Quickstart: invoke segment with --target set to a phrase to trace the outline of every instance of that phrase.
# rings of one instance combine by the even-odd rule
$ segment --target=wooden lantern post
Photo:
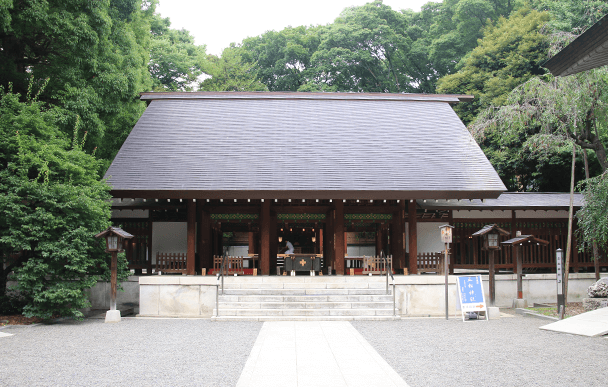
[[[517,282],[517,297],[513,303],[513,308],[523,308],[527,306],[523,296],[523,259],[521,250],[523,245],[529,245],[534,244],[548,246],[549,242],[535,237],[532,235],[522,235],[518,230],[516,237],[503,242],[501,243],[506,246],[511,246],[516,249],[516,260]]]
[[[500,250],[500,236],[507,236],[511,234],[509,232],[499,227],[495,224],[485,226],[480,230],[471,235],[476,237],[479,236],[483,237],[483,249],[489,252],[489,304],[490,307],[495,307],[495,251]]]
[[[449,272],[448,253],[448,247],[449,243],[452,243],[452,229],[455,227],[448,224],[444,224],[446,225],[439,226],[441,233],[442,242],[445,244],[444,259],[444,264],[445,286],[445,313],[446,321],[448,318],[449,313],[448,308],[448,276]]]
[[[133,238],[134,236],[117,227],[109,227],[108,229],[96,235],[96,238],[106,237],[106,250],[104,251],[111,253],[111,290],[110,309],[106,314],[105,322],[120,322],[121,318],[119,310],[116,310],[117,282],[117,253],[124,251],[124,240]]]

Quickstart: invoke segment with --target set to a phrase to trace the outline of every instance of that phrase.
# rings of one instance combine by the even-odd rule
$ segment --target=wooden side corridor
[[[540,219],[518,219],[513,222],[506,222],[497,223],[499,227],[511,232],[511,236],[500,237],[500,243],[516,235],[516,231],[520,231],[522,235],[533,235],[538,238],[549,242],[549,246],[535,245],[522,247],[523,269],[530,272],[541,269],[548,270],[555,270],[555,252],[560,247],[565,253],[566,247],[568,226],[566,220]],[[454,221],[454,244],[450,246],[451,254],[454,258],[453,268],[468,269],[487,269],[489,262],[488,252],[481,249],[482,238],[471,238],[472,234],[491,222],[490,220]],[[582,269],[593,269],[594,265],[592,253],[588,252],[580,252],[577,245],[576,236],[573,236],[571,267],[575,273]],[[502,247],[495,255],[495,269],[511,269],[516,270],[515,251],[512,247]],[[605,251],[600,254],[600,266],[608,267]]]

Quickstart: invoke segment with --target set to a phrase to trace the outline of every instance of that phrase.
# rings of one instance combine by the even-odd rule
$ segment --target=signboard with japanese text
[[[458,301],[463,317],[463,321],[465,321],[465,314],[484,312],[487,320],[487,310],[484,295],[481,275],[477,275],[473,276],[457,276],[458,295],[459,295]]]

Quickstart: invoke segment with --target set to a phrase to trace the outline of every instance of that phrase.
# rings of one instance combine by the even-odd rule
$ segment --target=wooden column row
[[[416,201],[415,200],[408,202],[408,220],[409,254],[409,259],[408,266],[410,274],[417,274],[417,228],[416,205]]]
[[[334,231],[333,231],[335,240],[334,253],[334,263],[333,268],[337,275],[344,275],[345,260],[344,260],[346,251],[345,250],[344,216],[344,204],[341,200],[337,200],[335,204],[334,217]]]
[[[405,205],[405,201],[400,201],[398,210],[394,213],[393,217],[391,237],[391,245],[392,249],[391,253],[393,257],[393,264],[396,269],[401,269],[405,267]]]
[[[202,267],[211,268],[213,264],[213,250],[215,235],[210,214],[203,203],[198,205],[191,198],[187,203],[187,275],[193,275]],[[337,275],[345,274],[345,258],[347,246],[344,223],[344,203],[338,199],[328,214],[324,232],[317,232],[317,247],[323,252],[327,266],[331,266]],[[415,201],[410,201],[408,209],[409,237],[409,245],[410,257],[409,262],[405,262],[405,201],[402,201],[392,223],[391,244],[393,259],[399,268],[408,267],[411,274],[415,274],[417,270],[417,241]],[[259,244],[255,244],[250,235],[250,251],[259,253],[261,274],[268,276],[276,265],[276,256],[278,249],[277,232],[276,228],[277,220],[277,214],[272,212],[270,201],[264,201],[260,207],[260,223]],[[385,247],[383,241],[383,232],[379,231],[380,236],[377,242],[377,247],[382,251]],[[197,261],[196,249],[199,253]],[[198,249],[195,248],[198,240]],[[198,222],[198,231],[196,226]]]

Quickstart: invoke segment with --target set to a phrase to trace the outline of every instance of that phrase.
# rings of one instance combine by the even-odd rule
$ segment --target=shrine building
[[[140,279],[142,315],[210,315],[213,309],[210,288],[224,261],[224,274],[269,278],[312,263],[310,274],[348,276],[375,273],[382,262],[401,277],[397,303],[401,314],[430,314],[438,312],[425,301],[408,296],[410,282],[404,274],[442,273],[442,245],[438,225],[452,224],[455,238],[450,246],[449,270],[488,270],[488,254],[472,234],[491,222],[512,233],[505,240],[521,232],[549,241],[549,246],[528,246],[523,249],[523,271],[555,271],[554,250],[566,246],[569,194],[547,193],[505,193],[506,187],[451,106],[474,97],[465,95],[252,92],[147,93],[140,96],[149,105],[124,143],[104,177],[112,187],[112,222],[135,236],[125,246],[130,268]],[[517,269],[513,250],[506,248],[497,253],[494,269],[513,273]],[[579,253],[575,244],[571,266],[575,272],[593,270],[593,262],[589,253]],[[185,274],[192,279],[150,278],[146,274]],[[187,300],[173,292],[181,286],[194,296]],[[581,207],[581,195],[575,195],[574,209]],[[437,280],[427,279],[428,284],[439,285]]]
[[[360,269],[360,256],[391,255],[394,273],[418,274],[420,261],[441,250],[437,225],[448,223],[456,226],[456,239],[450,268],[483,268],[484,257],[469,236],[486,223],[500,223],[502,228],[532,233],[564,245],[569,194],[503,193],[506,189],[498,175],[451,106],[473,96],[452,95],[328,93],[273,93],[198,92],[194,93],[142,93],[142,99],[150,103],[105,174],[113,196],[113,221],[137,237],[126,247],[131,269],[149,274],[155,270],[158,254],[180,264],[163,263],[175,271],[190,275],[214,272],[214,256],[228,255],[243,256],[245,274],[255,267],[261,275],[277,274],[277,256],[290,240],[296,253],[322,255],[325,269],[339,275],[348,274],[350,268]],[[530,258],[529,267],[553,267],[550,257],[539,263]],[[508,253],[497,267],[513,267]],[[590,258],[583,254],[577,261],[583,265]],[[581,197],[577,195],[575,207],[581,207]]]

